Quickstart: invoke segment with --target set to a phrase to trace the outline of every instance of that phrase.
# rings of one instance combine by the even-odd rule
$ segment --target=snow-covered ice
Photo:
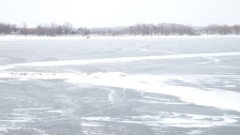
[[[212,37],[202,36],[200,37],[103,37],[94,37],[89,40],[83,37],[63,37],[59,38],[41,37],[0,37],[0,134],[99,134],[120,134],[157,135],[161,134],[170,135],[203,135],[207,134],[218,135],[222,132],[234,135],[239,135],[240,117],[240,94],[239,90],[240,84],[240,50],[239,46],[240,40],[239,36],[231,36],[227,37],[217,36]]]

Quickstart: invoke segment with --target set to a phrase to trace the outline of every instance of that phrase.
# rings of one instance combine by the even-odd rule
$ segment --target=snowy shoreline
[[[109,35],[105,36],[95,35],[90,35],[90,38],[89,38],[86,36],[77,35],[75,36],[69,35],[71,36],[37,36],[31,35],[27,36],[19,35],[0,35],[0,41],[17,40],[80,40],[85,39],[83,40],[90,39],[146,39],[171,38],[240,38],[240,35],[197,35],[193,36],[185,35],[172,35],[168,36],[162,35],[155,35],[151,36],[149,35],[143,36],[139,35],[135,36],[131,35],[110,36]]]

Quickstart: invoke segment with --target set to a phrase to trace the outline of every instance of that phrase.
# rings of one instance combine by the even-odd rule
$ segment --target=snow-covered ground
[[[0,134],[43,134],[48,135],[57,134],[105,134],[172,135],[179,134],[186,135],[221,135],[225,134],[238,135],[240,123],[240,69],[240,37],[236,36],[224,37],[220,36],[184,37],[147,37],[93,38],[89,39],[74,37],[53,38],[49,37],[8,37],[0,37],[0,115]]]

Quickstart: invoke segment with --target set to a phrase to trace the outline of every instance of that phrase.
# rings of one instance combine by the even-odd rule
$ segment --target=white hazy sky
[[[35,26],[40,23],[44,24],[53,22],[61,24],[67,22],[72,23],[74,27],[95,27],[118,26],[125,26],[140,23],[153,23],[170,22],[202,26],[210,24],[226,24],[230,25],[235,24],[240,24],[240,0],[0,0],[0,22],[12,23],[20,25],[25,21],[30,26]]]

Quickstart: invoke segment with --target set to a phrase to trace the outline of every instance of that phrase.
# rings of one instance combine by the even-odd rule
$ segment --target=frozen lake
[[[199,37],[108,37],[86,39],[75,37],[53,38],[45,37],[0,37],[0,135],[108,135],[232,135],[240,135],[240,36],[215,36],[209,37],[201,36]]]

